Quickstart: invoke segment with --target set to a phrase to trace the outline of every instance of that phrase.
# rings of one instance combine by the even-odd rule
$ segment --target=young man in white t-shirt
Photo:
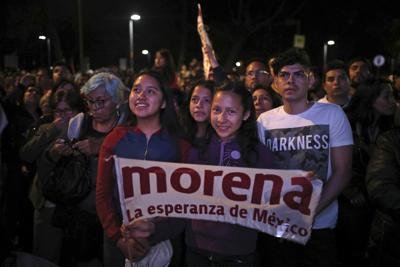
[[[274,109],[261,114],[258,119],[260,140],[271,149],[274,155],[274,164],[281,169],[301,169],[315,172],[318,178],[323,180],[324,184],[320,201],[316,209],[316,215],[310,240],[304,246],[276,238],[267,238],[266,262],[274,266],[336,266],[336,254],[334,230],[338,213],[337,197],[349,181],[351,176],[352,150],[353,139],[350,125],[340,106],[307,101],[307,92],[313,78],[309,74],[309,68],[310,64],[306,53],[296,49],[290,49],[278,57],[274,63],[275,84],[282,97],[283,106]]]

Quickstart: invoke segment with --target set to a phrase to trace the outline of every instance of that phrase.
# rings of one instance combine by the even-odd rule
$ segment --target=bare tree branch
[[[297,9],[292,12],[292,13],[287,17],[292,18],[296,15],[303,9],[305,5],[308,1],[309,0],[305,0],[303,1],[298,5]]]
[[[288,1],[284,0],[282,1],[281,1],[279,6],[277,8],[273,15],[270,17],[269,17],[263,21],[255,24],[253,28],[251,29],[249,29],[249,35],[252,34],[265,27],[272,23],[283,11],[286,3]]]
[[[229,15],[230,15],[232,23],[233,22],[235,21],[235,17],[233,7],[231,3],[230,3],[226,6],[228,6]]]

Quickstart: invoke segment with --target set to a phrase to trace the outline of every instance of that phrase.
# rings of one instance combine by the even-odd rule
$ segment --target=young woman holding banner
[[[107,136],[100,149],[96,196],[96,202],[97,212],[106,234],[104,246],[104,266],[124,266],[124,258],[129,258],[132,251],[139,253],[148,247],[145,241],[141,242],[137,239],[125,238],[121,235],[122,218],[117,190],[117,182],[114,175],[114,162],[113,155],[125,158],[150,160],[157,161],[178,162],[182,156],[181,147],[185,147],[185,143],[177,135],[177,119],[173,103],[158,73],[154,71],[144,71],[136,78],[129,97],[129,106],[132,113],[128,119],[129,125],[117,127]]]

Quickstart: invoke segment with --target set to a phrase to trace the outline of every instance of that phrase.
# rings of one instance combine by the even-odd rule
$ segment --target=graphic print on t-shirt
[[[265,143],[272,151],[274,158],[274,165],[279,169],[299,169],[307,171],[314,171],[323,182],[327,180],[327,175],[329,155],[329,125],[312,125],[303,127],[265,130]]]

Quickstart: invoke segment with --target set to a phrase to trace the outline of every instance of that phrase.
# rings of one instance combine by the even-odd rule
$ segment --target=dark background
[[[236,60],[246,61],[255,57],[268,58],[292,46],[294,34],[303,34],[306,38],[305,47],[311,58],[313,64],[321,66],[323,58],[323,43],[331,38],[337,43],[328,48],[328,60],[338,58],[346,61],[355,56],[362,56],[372,60],[375,55],[380,54],[385,55],[386,63],[381,70],[387,72],[400,62],[400,17],[398,9],[394,7],[394,1],[327,1],[231,0],[204,0],[198,2],[202,3],[204,22],[208,25],[210,38],[221,63],[227,69],[231,68]],[[142,20],[134,23],[135,65],[137,70],[150,65],[155,51],[161,48],[167,48],[172,51],[176,65],[187,64],[194,57],[201,59],[200,41],[196,30],[197,0],[81,0],[83,28],[84,56],[88,58],[91,69],[118,64],[120,58],[129,58],[129,30],[128,23],[130,15],[135,12],[141,15]],[[46,42],[38,39],[40,33],[51,37],[52,61],[64,60],[79,69],[78,0],[2,0],[0,6],[0,68],[4,68],[3,55],[17,54],[20,68],[32,69],[47,64]],[[150,56],[145,56],[139,52],[143,49],[150,50]]]

